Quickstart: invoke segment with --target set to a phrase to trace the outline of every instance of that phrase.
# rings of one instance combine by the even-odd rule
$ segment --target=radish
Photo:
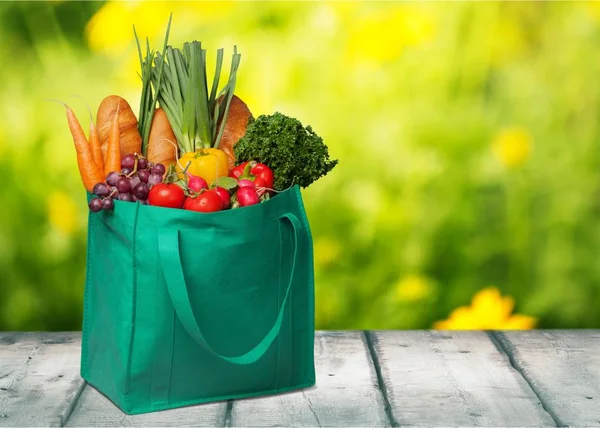
[[[188,188],[193,191],[195,192],[199,192],[204,189],[208,189],[208,185],[205,179],[199,176],[196,176],[192,174],[188,173]]]
[[[231,197],[229,191],[222,187],[217,186],[213,189],[221,198],[223,205],[223,209],[226,209],[230,207],[231,201]]]
[[[242,187],[237,191],[236,195],[240,206],[248,206],[260,203],[260,199],[256,190],[252,187]]]
[[[255,186],[254,182],[250,180],[246,179],[242,179],[238,181],[238,186],[239,188],[248,187],[254,188]]]

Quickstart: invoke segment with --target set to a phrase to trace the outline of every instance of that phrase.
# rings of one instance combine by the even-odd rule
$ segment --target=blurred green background
[[[71,104],[83,124],[87,124],[87,110],[79,94],[95,109],[103,97],[114,92],[127,98],[137,113],[140,87],[132,24],[160,48],[169,12],[175,13],[170,41],[176,46],[195,38],[207,44],[212,59],[217,48],[226,47],[226,59],[236,43],[243,56],[236,90],[256,115],[278,110],[311,125],[324,139],[340,166],[304,192],[315,243],[317,329],[490,328],[600,328],[600,3],[568,2],[434,2],[430,3],[350,2],[172,2],[0,2],[0,37],[4,53],[0,73],[0,178],[0,330],[76,330],[80,328],[85,264],[87,209],[63,108],[46,100],[59,98]]]

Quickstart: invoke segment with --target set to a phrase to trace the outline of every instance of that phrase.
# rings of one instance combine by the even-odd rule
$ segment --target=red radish
[[[160,183],[153,186],[148,195],[148,205],[176,208],[180,208],[183,206],[185,199],[185,194],[182,188],[175,184]]]
[[[249,187],[254,188],[255,186],[254,182],[250,180],[246,179],[243,179],[238,181],[238,187],[240,188],[245,187]]]
[[[260,199],[256,190],[252,187],[240,187],[237,192],[236,195],[240,206],[248,206],[260,203]]]
[[[188,188],[195,192],[199,192],[203,189],[207,189],[208,185],[205,179],[199,176],[196,176],[192,174],[188,173]]]
[[[229,191],[222,187],[215,187],[213,190],[220,196],[223,204],[223,209],[226,209],[230,207],[231,201],[231,197]]]
[[[212,190],[208,190],[210,191],[205,191],[196,197],[188,197],[185,201],[183,208],[186,210],[201,212],[214,212],[219,211],[223,209],[223,203],[219,194]]]

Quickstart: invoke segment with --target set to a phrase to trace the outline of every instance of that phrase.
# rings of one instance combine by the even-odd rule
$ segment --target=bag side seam
[[[315,296],[314,273],[314,255],[313,240],[311,231],[303,201],[301,196],[300,189],[298,189],[297,198],[301,214],[305,224],[307,232],[307,237],[308,241],[307,244],[310,256],[309,283],[311,283],[309,300],[311,307],[311,315],[309,320],[310,324],[310,333],[307,342],[309,349],[313,349],[312,356],[312,365],[313,377],[315,377],[314,381],[316,381],[316,376],[314,366],[314,342],[315,320]]]
[[[88,377],[87,354],[88,347],[87,334],[89,331],[89,298],[90,288],[89,284],[91,275],[89,273],[91,264],[91,253],[89,249],[93,239],[93,235],[89,224],[90,222],[92,213],[88,212],[88,233],[86,249],[87,250],[86,257],[86,279],[84,285],[84,305],[82,317],[83,317],[81,366],[80,375]]]
[[[140,202],[136,202],[136,207],[134,219],[134,224],[132,236],[132,272],[133,276],[132,301],[132,314],[130,326],[130,334],[128,348],[128,353],[123,394],[124,402],[125,406],[128,407],[128,397],[130,390],[131,369],[133,352],[133,342],[135,334],[135,322],[137,303],[137,244],[136,246],[137,238],[137,232]]]

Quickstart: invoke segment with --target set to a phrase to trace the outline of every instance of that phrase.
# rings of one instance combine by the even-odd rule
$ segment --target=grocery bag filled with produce
[[[338,162],[329,158],[328,149],[310,127],[280,113],[254,118],[247,106],[234,92],[241,57],[234,46],[226,80],[221,78],[224,61],[223,48],[216,51],[216,69],[210,73],[205,66],[208,53],[197,40],[178,48],[168,45],[170,21],[161,51],[139,46],[142,88],[137,118],[127,100],[113,94],[102,101],[86,135],[72,110],[66,105],[68,124],[73,137],[82,181],[88,193],[89,215],[81,368],[81,376],[129,415],[207,402],[277,393],[312,386],[315,382],[313,354],[314,326],[314,297],[312,240],[300,190],[329,172]]]

